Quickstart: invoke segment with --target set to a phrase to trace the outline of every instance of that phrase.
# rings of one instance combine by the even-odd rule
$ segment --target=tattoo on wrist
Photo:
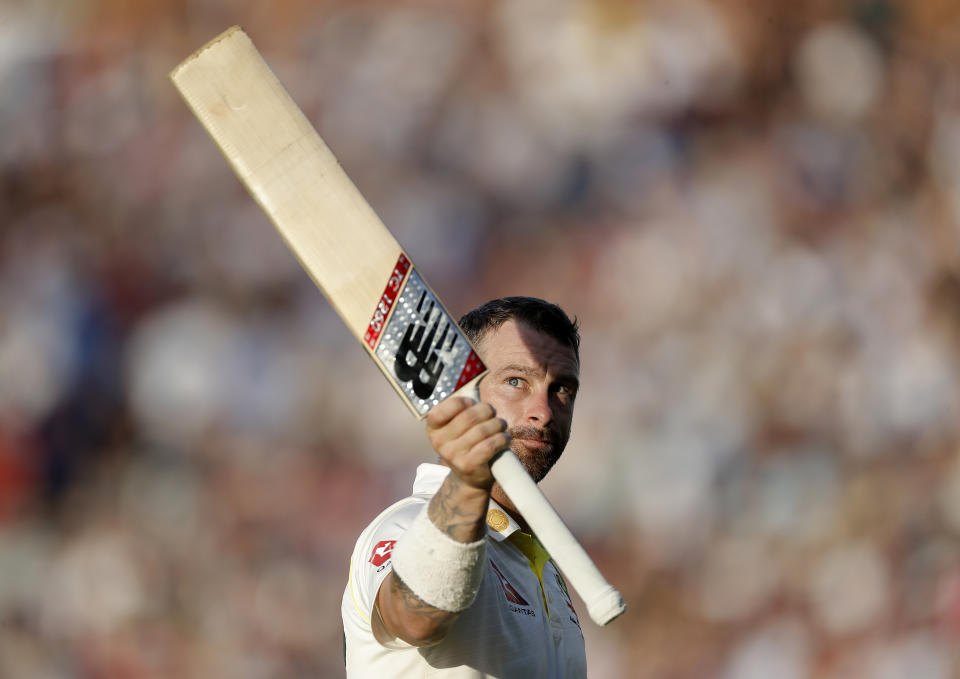
[[[483,536],[485,524],[485,506],[478,518],[475,512],[466,510],[457,502],[456,493],[463,486],[462,481],[450,475],[434,496],[430,503],[428,510],[428,515],[432,522],[449,537],[460,542],[474,542]]]

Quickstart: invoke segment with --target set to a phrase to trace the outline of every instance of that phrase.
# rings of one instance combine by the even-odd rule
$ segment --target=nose
[[[536,389],[531,392],[525,405],[525,418],[528,423],[534,423],[543,428],[552,421],[552,412],[548,390],[544,389]]]

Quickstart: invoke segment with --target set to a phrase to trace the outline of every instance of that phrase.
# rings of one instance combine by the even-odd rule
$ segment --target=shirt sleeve
[[[379,587],[392,569],[392,551],[398,539],[409,527],[426,502],[422,499],[410,498],[387,509],[365,529],[358,539],[351,560],[347,595],[352,599],[352,606],[345,606],[344,615],[346,624],[355,631],[372,635],[382,645],[395,647],[399,641],[391,639],[379,622],[379,615],[374,608]]]

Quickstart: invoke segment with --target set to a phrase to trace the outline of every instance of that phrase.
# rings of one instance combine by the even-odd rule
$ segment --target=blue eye
[[[513,387],[517,387],[521,386],[521,379],[517,377],[512,377],[507,380],[507,384]]]

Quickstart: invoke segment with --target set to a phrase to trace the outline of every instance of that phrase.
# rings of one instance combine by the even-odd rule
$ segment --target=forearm
[[[456,606],[438,607],[426,602],[412,590],[395,570],[387,576],[377,595],[379,614],[386,630],[393,636],[418,646],[439,642],[460,614],[459,610],[453,611],[445,609]],[[432,499],[427,508],[427,518],[444,536],[465,546],[482,540],[485,535],[485,516],[489,500],[489,491],[466,486],[451,473]],[[464,581],[464,596],[470,598],[470,584]],[[424,566],[437,567],[436,563],[425,563]]]
[[[443,639],[453,622],[458,618],[460,614],[443,610],[430,605],[421,600],[395,573],[390,572],[380,587],[377,598],[377,612],[384,628],[391,637],[398,638],[415,646],[425,646],[433,644]]]
[[[505,421],[498,419],[492,406],[467,398],[448,398],[427,415],[427,434],[433,448],[451,471],[424,511],[419,514],[393,548],[393,569],[381,585],[377,595],[379,617],[389,635],[415,645],[426,645],[441,640],[462,611],[471,605],[480,587],[485,569],[485,520],[493,480],[489,460],[510,443]]]

